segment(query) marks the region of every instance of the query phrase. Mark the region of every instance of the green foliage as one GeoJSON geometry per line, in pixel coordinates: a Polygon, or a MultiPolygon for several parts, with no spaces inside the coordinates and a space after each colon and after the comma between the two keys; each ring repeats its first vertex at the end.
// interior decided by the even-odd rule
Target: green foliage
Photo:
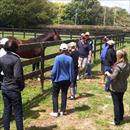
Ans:
{"type": "Polygon", "coordinates": [[[12,27],[34,28],[41,24],[48,24],[52,23],[53,18],[56,16],[56,12],[53,9],[53,4],[49,2],[46,0],[21,0],[23,1],[17,0],[1,0],[0,3],[0,18],[1,16],[0,22],[0,26],[3,27],[12,27]]]}
{"type": "Polygon", "coordinates": [[[73,2],[72,3],[67,5],[66,7],[65,14],[63,18],[65,21],[66,19],[69,20],[67,19],[74,21],[76,25],[77,24],[83,24],[81,25],[90,24],[88,25],[94,24],[92,25],[96,24],[96,21],[101,21],[97,19],[102,11],[102,7],[101,7],[99,2],[96,0],[91,0],[77,1],[77,0],[73,2]],[[95,18],[96,16],[96,20],[95,18]]]}

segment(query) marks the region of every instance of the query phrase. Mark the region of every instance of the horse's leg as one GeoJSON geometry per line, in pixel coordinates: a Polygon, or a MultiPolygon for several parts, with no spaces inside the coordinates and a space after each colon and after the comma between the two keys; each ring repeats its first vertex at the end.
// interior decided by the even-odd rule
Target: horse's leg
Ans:
{"type": "Polygon", "coordinates": [[[32,64],[32,71],[35,71],[36,69],[36,63],[32,64]]]}
{"type": "Polygon", "coordinates": [[[39,61],[37,64],[36,62],[36,70],[38,70],[40,65],[39,61]]]}

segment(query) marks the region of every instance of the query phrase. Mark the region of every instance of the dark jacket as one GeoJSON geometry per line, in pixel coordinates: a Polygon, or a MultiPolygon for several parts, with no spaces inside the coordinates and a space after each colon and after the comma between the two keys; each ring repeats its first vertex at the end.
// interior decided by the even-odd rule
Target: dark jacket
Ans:
{"type": "Polygon", "coordinates": [[[78,70],[78,64],[79,52],[76,50],[75,50],[71,52],[70,56],[72,57],[74,65],[74,70],[78,70]]]}
{"type": "Polygon", "coordinates": [[[83,58],[87,58],[89,54],[89,52],[91,49],[91,48],[90,44],[84,41],[84,42],[81,40],[80,39],[77,43],[77,47],[79,52],[79,56],[83,58]]]}
{"type": "Polygon", "coordinates": [[[113,47],[109,47],[107,50],[104,63],[106,66],[113,66],[116,61],[116,52],[113,47]]]}
{"type": "Polygon", "coordinates": [[[23,90],[23,89],[25,85],[24,83],[23,70],[20,58],[18,55],[12,52],[7,52],[7,54],[3,55],[5,56],[0,57],[0,71],[3,71],[4,75],[3,82],[1,88],[2,90],[6,90],[19,91],[23,90]]]}

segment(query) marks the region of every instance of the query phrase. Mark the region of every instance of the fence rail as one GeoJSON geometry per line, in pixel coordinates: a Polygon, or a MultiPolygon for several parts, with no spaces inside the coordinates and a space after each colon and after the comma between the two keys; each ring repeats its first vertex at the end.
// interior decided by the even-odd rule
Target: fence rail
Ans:
{"type": "MultiPolygon", "coordinates": [[[[83,32],[88,31],[84,29],[68,29],[52,28],[54,29],[49,28],[35,29],[28,29],[12,28],[0,28],[0,33],[1,37],[4,37],[8,35],[17,36],[15,35],[23,37],[23,39],[27,38],[28,37],[36,37],[41,34],[47,33],[52,31],[55,30],[60,33],[61,36],[62,34],[62,37],[67,37],[68,39],[68,35],[70,39],[78,37],[74,35],[79,35],[83,32]]],[[[111,30],[101,30],[103,31],[99,30],[101,31],[95,30],[90,30],[90,34],[94,36],[102,35],[119,34],[125,33],[122,31],[119,32],[119,29],[117,33],[117,31],[112,32],[111,30]]],[[[125,32],[126,33],[125,34],[130,36],[130,32],[125,32]]]]}
{"type": "MultiPolygon", "coordinates": [[[[22,60],[23,67],[28,66],[26,65],[31,65],[35,63],[40,62],[41,64],[41,68],[39,70],[28,73],[24,75],[25,79],[27,79],[40,75],[41,80],[42,92],[44,88],[44,83],[45,75],[44,77],[45,72],[50,71],[52,69],[53,65],[45,66],[45,61],[51,59],[53,59],[57,54],[58,56],[59,52],[54,52],[53,54],[45,55],[45,50],[49,47],[60,45],[63,42],[68,43],[72,41],[76,41],[75,42],[79,39],[70,39],[72,40],[57,41],[45,42],[35,43],[34,45],[34,43],[27,45],[21,45],[19,49],[29,50],[35,47],[36,48],[41,48],[42,52],[40,57],[35,57],[37,58],[30,59],[23,61],[22,60]]],[[[97,61],[97,53],[101,51],[102,42],[102,38],[105,36],[94,36],[96,37],[91,37],[94,42],[93,57],[93,61],[94,63],[96,59],[97,61]]],[[[108,37],[110,37],[115,40],[115,45],[116,49],[120,48],[124,46],[124,41],[125,35],[123,34],[119,35],[108,35],[108,37]]],[[[98,54],[98,58],[99,60],[99,56],[98,54]]]]}

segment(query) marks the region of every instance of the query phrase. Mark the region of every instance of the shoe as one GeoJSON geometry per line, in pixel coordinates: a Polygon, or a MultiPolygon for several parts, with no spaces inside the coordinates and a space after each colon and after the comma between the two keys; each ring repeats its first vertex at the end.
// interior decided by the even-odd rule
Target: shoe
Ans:
{"type": "Polygon", "coordinates": [[[76,98],[73,96],[68,97],[69,100],[74,100],[76,98]]]}
{"type": "Polygon", "coordinates": [[[113,121],[109,123],[112,125],[120,125],[120,123],[117,123],[113,121]]]}
{"type": "Polygon", "coordinates": [[[78,81],[80,79],[78,74],[77,79],[78,81]]]}
{"type": "Polygon", "coordinates": [[[53,112],[49,114],[54,117],[58,117],[59,114],[57,112],[53,112]]]}
{"type": "Polygon", "coordinates": [[[65,112],[60,112],[60,114],[61,116],[66,115],[68,114],[65,112]]]}

